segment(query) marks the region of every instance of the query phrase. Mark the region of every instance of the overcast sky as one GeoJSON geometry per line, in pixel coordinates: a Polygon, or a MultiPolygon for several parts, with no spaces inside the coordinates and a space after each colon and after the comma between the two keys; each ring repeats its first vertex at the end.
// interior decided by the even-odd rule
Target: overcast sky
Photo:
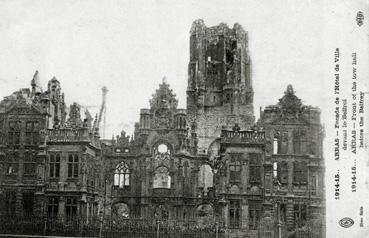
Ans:
{"type": "Polygon", "coordinates": [[[258,114],[259,107],[276,103],[289,83],[293,84],[296,91],[305,103],[320,106],[321,87],[310,87],[322,80],[321,56],[322,28],[319,22],[322,10],[320,4],[313,4],[309,1],[286,1],[264,1],[262,5],[259,1],[214,1],[203,3],[198,1],[112,1],[26,1],[2,1],[0,12],[0,97],[5,96],[22,87],[28,87],[35,70],[39,70],[42,85],[46,88],[47,81],[54,76],[60,81],[68,105],[75,101],[82,105],[91,106],[89,110],[96,114],[101,103],[101,87],[105,85],[109,90],[107,98],[106,133],[107,137],[119,133],[122,129],[132,133],[134,122],[138,121],[140,108],[149,107],[149,100],[165,75],[179,100],[179,107],[185,107],[186,103],[187,67],[189,59],[189,30],[194,19],[202,18],[207,26],[213,26],[225,21],[231,28],[235,22],[239,22],[249,34],[249,49],[251,54],[255,97],[255,110],[258,114]]]}

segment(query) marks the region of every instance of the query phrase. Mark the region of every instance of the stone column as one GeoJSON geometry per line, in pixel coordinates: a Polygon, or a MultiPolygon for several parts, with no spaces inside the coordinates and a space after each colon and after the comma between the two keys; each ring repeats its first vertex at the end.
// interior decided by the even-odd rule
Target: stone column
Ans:
{"type": "Polygon", "coordinates": [[[286,212],[286,216],[287,222],[286,220],[287,225],[287,229],[293,229],[295,225],[294,222],[294,207],[293,200],[291,199],[289,200],[288,201],[288,202],[286,206],[287,211],[286,212]]]}
{"type": "Polygon", "coordinates": [[[197,197],[198,195],[198,175],[199,171],[198,167],[196,167],[190,172],[191,174],[191,181],[193,182],[191,182],[193,189],[192,194],[197,197]]]}
{"type": "Polygon", "coordinates": [[[228,209],[229,211],[229,206],[228,202],[225,202],[221,204],[222,208],[221,215],[225,224],[226,228],[229,224],[229,216],[228,209]]]}
{"type": "Polygon", "coordinates": [[[241,179],[242,189],[242,193],[245,194],[247,193],[248,181],[249,178],[248,173],[248,166],[247,161],[243,161],[242,163],[241,172],[241,179]]]}
{"type": "Polygon", "coordinates": [[[22,216],[23,214],[23,205],[22,198],[23,200],[22,192],[20,188],[19,187],[16,193],[16,198],[15,211],[15,215],[18,216],[22,216]]]}
{"type": "Polygon", "coordinates": [[[34,210],[34,214],[37,215],[47,215],[43,213],[45,213],[44,202],[45,197],[43,192],[40,192],[36,191],[34,197],[35,197],[34,210]]]}
{"type": "Polygon", "coordinates": [[[59,199],[58,214],[58,218],[62,220],[66,219],[65,218],[65,198],[64,196],[60,196],[59,199]]]}
{"type": "Polygon", "coordinates": [[[293,132],[292,130],[288,130],[287,134],[288,132],[288,154],[293,154],[293,132]]]}
{"type": "Polygon", "coordinates": [[[79,180],[82,181],[81,191],[83,192],[87,192],[87,170],[88,170],[87,166],[88,162],[87,159],[87,154],[85,152],[81,154],[81,164],[80,162],[81,167],[80,171],[81,171],[80,175],[83,177],[79,180]]]}
{"type": "Polygon", "coordinates": [[[293,161],[288,161],[287,167],[288,171],[288,193],[292,193],[293,191],[293,161]]]}
{"type": "Polygon", "coordinates": [[[24,166],[24,154],[25,156],[24,150],[25,149],[21,148],[18,155],[18,168],[17,179],[17,183],[23,183],[24,166]]]}
{"type": "Polygon", "coordinates": [[[243,198],[242,200],[241,207],[241,229],[245,231],[249,230],[248,229],[249,221],[249,208],[247,199],[243,198]]]}
{"type": "MultiPolygon", "coordinates": [[[[0,210],[2,214],[4,212],[5,215],[5,194],[2,188],[0,186],[0,210]]],[[[0,179],[0,183],[1,185],[1,181],[0,179]]],[[[1,169],[0,171],[1,173],[1,169]]]]}
{"type": "Polygon", "coordinates": [[[59,182],[65,182],[67,178],[68,174],[68,153],[64,151],[61,153],[60,154],[60,175],[59,182]]]}

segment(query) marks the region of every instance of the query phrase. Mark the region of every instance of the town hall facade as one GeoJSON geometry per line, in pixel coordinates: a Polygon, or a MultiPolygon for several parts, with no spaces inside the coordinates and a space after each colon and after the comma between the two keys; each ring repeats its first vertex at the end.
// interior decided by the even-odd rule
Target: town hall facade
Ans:
{"type": "Polygon", "coordinates": [[[23,215],[38,214],[61,217],[66,220],[79,216],[88,219],[99,215],[112,220],[138,219],[142,218],[182,222],[193,221],[200,227],[214,224],[223,228],[229,237],[286,237],[301,229],[311,229],[319,237],[325,237],[325,201],[323,143],[324,133],[318,108],[303,104],[291,85],[287,85],[278,102],[261,110],[259,119],[255,119],[254,112],[252,74],[247,32],[237,22],[231,29],[224,23],[208,28],[201,19],[193,23],[190,33],[190,57],[188,65],[187,104],[185,109],[179,108],[175,94],[164,78],[150,101],[150,108],[140,109],[140,120],[135,125],[133,136],[128,136],[123,130],[117,138],[101,139],[99,135],[100,114],[95,119],[86,111],[83,119],[79,104],[72,104],[67,111],[59,81],[54,78],[50,80],[46,91],[41,90],[37,71],[31,82],[31,89],[22,89],[0,102],[0,127],[1,131],[0,156],[0,183],[1,215],[9,214],[23,215]]]}

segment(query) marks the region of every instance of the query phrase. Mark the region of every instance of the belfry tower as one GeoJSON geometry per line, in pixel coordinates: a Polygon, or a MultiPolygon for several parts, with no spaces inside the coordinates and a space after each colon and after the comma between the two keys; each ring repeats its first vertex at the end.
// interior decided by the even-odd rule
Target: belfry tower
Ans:
{"type": "Polygon", "coordinates": [[[251,74],[251,63],[248,51],[248,37],[247,33],[237,22],[232,29],[223,23],[212,27],[206,27],[203,20],[196,20],[193,24],[190,33],[190,60],[188,68],[187,106],[188,124],[192,132],[196,134],[198,143],[198,153],[202,154],[206,154],[209,146],[214,140],[220,136],[222,127],[231,128],[237,124],[242,129],[246,129],[254,123],[253,104],[253,92],[251,74]]]}

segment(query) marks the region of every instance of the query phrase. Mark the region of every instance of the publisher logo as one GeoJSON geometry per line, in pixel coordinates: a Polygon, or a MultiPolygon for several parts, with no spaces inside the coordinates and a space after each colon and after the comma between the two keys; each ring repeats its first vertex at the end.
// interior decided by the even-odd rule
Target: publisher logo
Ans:
{"type": "Polygon", "coordinates": [[[364,17],[363,12],[359,11],[358,13],[357,11],[356,20],[357,24],[359,27],[363,25],[363,23],[364,17]]]}
{"type": "Polygon", "coordinates": [[[342,218],[339,222],[339,225],[342,227],[347,228],[351,227],[354,223],[354,222],[351,218],[347,217],[344,217],[346,218],[342,218]]]}

